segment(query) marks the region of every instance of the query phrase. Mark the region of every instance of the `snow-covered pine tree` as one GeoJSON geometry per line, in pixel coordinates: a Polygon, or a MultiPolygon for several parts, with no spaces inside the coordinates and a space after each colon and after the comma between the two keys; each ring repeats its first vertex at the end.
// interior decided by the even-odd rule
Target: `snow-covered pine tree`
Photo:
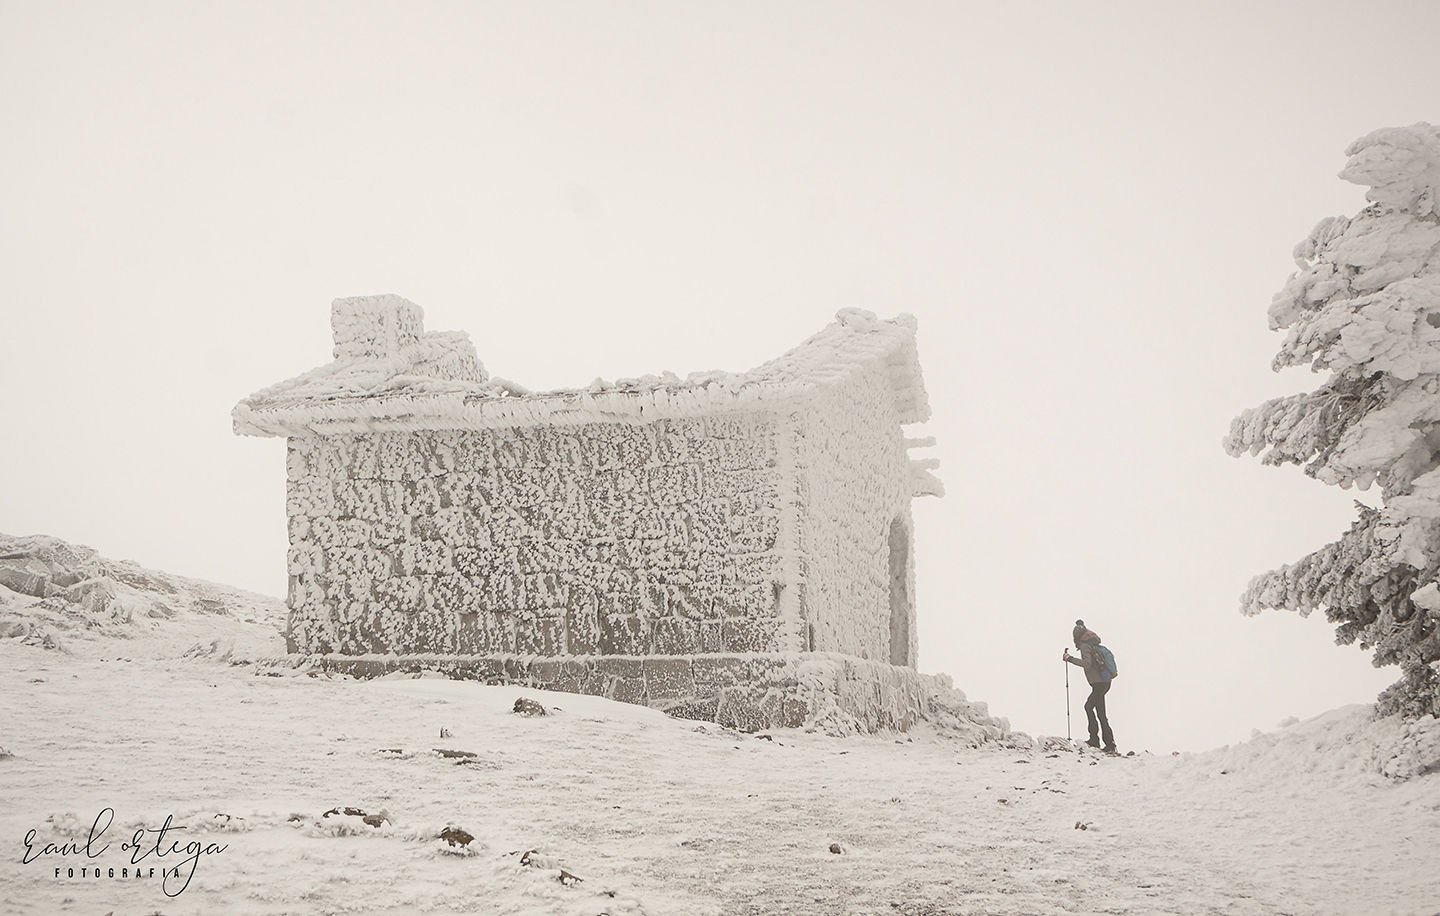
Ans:
{"type": "Polygon", "coordinates": [[[1272,366],[1277,370],[1308,362],[1312,371],[1329,371],[1328,381],[1315,391],[1272,400],[1234,419],[1223,446],[1233,456],[1263,454],[1263,464],[1302,464],[1310,477],[1342,487],[1380,485],[1382,508],[1356,503],[1360,517],[1341,538],[1292,564],[1254,578],[1242,600],[1242,613],[1284,608],[1306,615],[1319,606],[1337,627],[1337,642],[1375,648],[1374,665],[1399,664],[1403,677],[1379,696],[1380,711],[1415,717],[1440,713],[1440,395],[1440,128],[1421,122],[1410,127],[1380,129],[1352,143],[1341,178],[1366,186],[1369,205],[1354,216],[1323,219],[1293,253],[1298,267],[1269,308],[1270,328],[1289,332],[1272,366]]]}

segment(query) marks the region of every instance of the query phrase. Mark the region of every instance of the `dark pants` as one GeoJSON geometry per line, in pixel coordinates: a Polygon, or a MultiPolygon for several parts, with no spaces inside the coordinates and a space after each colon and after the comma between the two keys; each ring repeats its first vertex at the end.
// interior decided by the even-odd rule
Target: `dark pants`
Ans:
{"type": "Polygon", "coordinates": [[[1090,744],[1095,745],[1103,735],[1104,747],[1114,747],[1114,739],[1106,712],[1105,697],[1111,686],[1110,680],[1092,684],[1092,691],[1084,704],[1087,717],[1090,744]]]}

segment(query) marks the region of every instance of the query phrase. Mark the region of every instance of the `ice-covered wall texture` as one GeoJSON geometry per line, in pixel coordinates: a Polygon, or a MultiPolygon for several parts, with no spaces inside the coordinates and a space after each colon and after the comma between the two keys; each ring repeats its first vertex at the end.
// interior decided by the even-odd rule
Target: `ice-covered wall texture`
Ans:
{"type": "Polygon", "coordinates": [[[619,424],[291,437],[288,454],[292,639],[301,652],[586,655],[686,655],[711,652],[765,652],[800,647],[783,639],[779,597],[784,580],[780,533],[783,504],[773,417],[744,413],[710,418],[661,420],[641,425],[619,424]]]}
{"type": "Polygon", "coordinates": [[[900,425],[882,365],[863,367],[816,394],[813,403],[791,415],[796,434],[801,509],[798,536],[807,648],[914,667],[915,657],[909,466],[900,425]]]}
{"type": "MultiPolygon", "coordinates": [[[[242,400],[234,412],[238,433],[287,436],[291,650],[313,658],[463,658],[474,664],[535,656],[582,663],[561,686],[662,705],[684,701],[710,717],[723,705],[722,689],[795,686],[794,676],[774,677],[806,652],[854,659],[826,677],[910,685],[882,668],[914,668],[916,653],[911,498],[941,492],[928,462],[910,459],[909,448],[933,443],[904,437],[903,427],[929,416],[908,317],[886,321],[853,310],[789,353],[747,373],[648,377],[538,394],[486,374],[464,334],[424,332],[420,308],[396,296],[336,300],[334,362],[242,400]],[[712,690],[696,683],[695,664],[711,657],[751,658],[712,690]],[[645,658],[673,667],[664,690],[648,690],[645,658]]],[[[864,707],[869,696],[904,720],[906,703],[852,683],[839,691],[864,707]]],[[[527,658],[522,679],[535,682],[534,665],[527,658]]]]}

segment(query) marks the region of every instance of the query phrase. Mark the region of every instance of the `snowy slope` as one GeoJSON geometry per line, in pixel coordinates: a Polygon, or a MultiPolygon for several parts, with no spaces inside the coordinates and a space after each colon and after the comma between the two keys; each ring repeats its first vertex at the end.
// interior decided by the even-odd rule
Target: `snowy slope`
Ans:
{"type": "Polygon", "coordinates": [[[1237,745],[1200,754],[1112,758],[1064,749],[977,748],[929,728],[908,736],[829,737],[792,730],[749,736],[595,698],[408,675],[371,681],[266,675],[239,658],[185,653],[197,621],[211,620],[240,645],[275,639],[273,608],[222,613],[177,610],[171,617],[56,630],[64,650],[19,634],[0,642],[0,837],[11,849],[0,864],[0,913],[511,913],[598,914],[899,913],[903,914],[1196,913],[1435,913],[1440,902],[1440,776],[1420,772],[1440,761],[1435,729],[1371,720],[1365,707],[1343,709],[1237,745]],[[134,853],[119,847],[141,827],[156,831],[169,816],[182,850],[140,866],[180,864],[187,841],[225,845],[172,877],[112,878],[134,853]],[[83,843],[98,814],[110,808],[115,820],[90,849],[21,862],[32,829],[32,856],[46,844],[83,843]],[[550,716],[524,717],[510,711],[521,694],[552,708],[550,716]],[[455,827],[474,838],[454,847],[438,837],[455,827]]]}

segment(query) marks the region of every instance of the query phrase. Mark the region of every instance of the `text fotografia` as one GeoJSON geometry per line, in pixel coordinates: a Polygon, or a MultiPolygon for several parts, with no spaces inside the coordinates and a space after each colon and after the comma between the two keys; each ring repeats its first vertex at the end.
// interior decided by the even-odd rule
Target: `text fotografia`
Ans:
{"type": "Polygon", "coordinates": [[[202,857],[226,851],[228,844],[185,841],[174,835],[185,827],[172,824],[173,815],[168,815],[159,828],[140,827],[128,841],[120,842],[118,852],[128,858],[128,864],[113,865],[79,864],[73,856],[93,860],[105,855],[111,844],[102,839],[114,819],[114,809],[107,807],[98,814],[85,840],[41,844],[36,841],[36,830],[32,829],[25,836],[22,863],[26,865],[52,857],[65,857],[65,864],[54,868],[55,877],[62,879],[151,879],[159,877],[165,896],[176,897],[188,887],[202,857]]]}

